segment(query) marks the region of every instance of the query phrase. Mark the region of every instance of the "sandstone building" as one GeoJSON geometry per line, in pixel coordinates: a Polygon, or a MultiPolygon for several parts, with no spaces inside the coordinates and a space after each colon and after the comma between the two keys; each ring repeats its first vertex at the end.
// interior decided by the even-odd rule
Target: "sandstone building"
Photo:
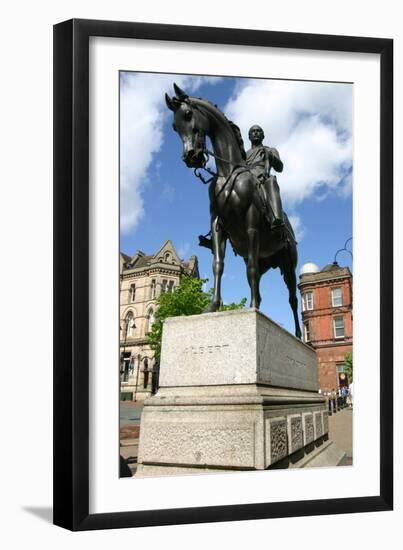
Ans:
{"type": "Polygon", "coordinates": [[[164,292],[172,292],[179,283],[184,274],[199,277],[197,256],[193,256],[187,261],[180,259],[171,241],[167,240],[159,250],[153,255],[147,255],[141,251],[137,251],[132,258],[121,252],[120,257],[120,397],[124,400],[143,400],[152,393],[152,374],[155,364],[153,352],[147,342],[146,334],[150,331],[155,318],[156,308],[156,299],[164,292]]]}
{"type": "Polygon", "coordinates": [[[350,384],[345,369],[345,354],[352,351],[353,338],[352,319],[352,275],[348,267],[340,267],[336,262],[327,265],[321,271],[314,263],[307,263],[301,268],[299,287],[301,293],[303,332],[303,340],[314,348],[317,352],[319,384],[322,393],[350,384]]]}

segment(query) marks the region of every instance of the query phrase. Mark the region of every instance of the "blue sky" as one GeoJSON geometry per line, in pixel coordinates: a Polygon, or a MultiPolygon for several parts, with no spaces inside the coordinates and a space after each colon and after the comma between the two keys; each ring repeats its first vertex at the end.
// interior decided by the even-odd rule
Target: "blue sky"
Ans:
{"type": "MultiPolygon", "coordinates": [[[[285,169],[278,177],[284,208],[291,219],[297,234],[299,261],[297,273],[302,265],[308,261],[316,263],[320,268],[333,261],[336,252],[352,234],[352,85],[348,84],[160,74],[121,73],[120,108],[121,250],[131,256],[139,249],[148,254],[154,253],[169,237],[182,259],[194,254],[198,256],[201,277],[209,279],[208,288],[212,283],[211,252],[198,246],[198,235],[209,232],[209,207],[207,189],[181,161],[182,143],[172,128],[172,114],[165,105],[164,94],[173,95],[172,82],[179,84],[188,94],[206,98],[217,104],[241,129],[246,149],[249,149],[248,128],[257,123],[265,130],[264,144],[278,148],[285,169]]],[[[267,272],[261,281],[262,311],[293,333],[292,315],[288,303],[288,293],[279,271],[267,272]]],[[[228,245],[222,289],[224,302],[238,301],[243,297],[250,297],[243,260],[233,255],[228,245]]],[[[351,266],[350,254],[342,253],[338,255],[339,264],[351,266]]]]}

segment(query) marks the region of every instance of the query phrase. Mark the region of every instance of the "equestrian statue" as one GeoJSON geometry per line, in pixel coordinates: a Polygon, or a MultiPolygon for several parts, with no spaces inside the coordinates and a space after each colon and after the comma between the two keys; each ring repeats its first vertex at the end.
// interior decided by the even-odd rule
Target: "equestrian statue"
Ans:
{"type": "Polygon", "coordinates": [[[211,227],[211,238],[200,236],[200,244],[211,249],[213,254],[214,294],[206,312],[216,312],[221,306],[221,281],[223,273],[226,244],[229,239],[235,253],[243,258],[246,264],[248,282],[251,290],[250,307],[259,309],[261,301],[259,286],[262,275],[270,269],[279,268],[289,291],[289,301],[294,317],[296,338],[302,338],[298,315],[297,286],[295,270],[297,263],[297,245],[293,229],[286,214],[282,208],[279,188],[276,177],[270,174],[272,168],[281,173],[283,165],[277,150],[263,145],[264,134],[260,126],[252,126],[249,133],[252,148],[246,153],[239,128],[220,111],[217,106],[202,98],[190,97],[174,83],[175,96],[171,97],[165,94],[167,106],[174,114],[173,128],[179,135],[183,144],[183,162],[205,183],[209,184],[211,227]],[[215,157],[216,173],[206,166],[210,156],[215,157]],[[199,169],[206,169],[211,175],[210,180],[205,180],[199,169]],[[211,139],[213,151],[206,149],[206,135],[211,139]]]}

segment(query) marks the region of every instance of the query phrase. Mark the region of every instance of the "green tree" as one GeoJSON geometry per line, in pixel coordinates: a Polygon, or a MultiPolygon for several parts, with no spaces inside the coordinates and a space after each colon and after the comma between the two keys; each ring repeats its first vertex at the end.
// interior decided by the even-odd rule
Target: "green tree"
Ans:
{"type": "Polygon", "coordinates": [[[349,383],[353,382],[353,363],[352,354],[353,353],[349,352],[345,354],[344,361],[344,365],[345,371],[348,377],[349,383]]]}
{"type": "MultiPolygon", "coordinates": [[[[201,314],[210,302],[212,297],[212,289],[208,292],[204,292],[202,288],[207,279],[200,279],[188,276],[183,276],[181,282],[172,293],[162,293],[157,300],[157,310],[155,320],[151,332],[147,333],[149,344],[154,351],[157,361],[160,361],[162,332],[164,322],[166,318],[177,316],[185,316],[201,314]]],[[[220,311],[228,310],[241,309],[245,307],[246,301],[244,297],[239,304],[233,303],[221,306],[220,311]]]]}

